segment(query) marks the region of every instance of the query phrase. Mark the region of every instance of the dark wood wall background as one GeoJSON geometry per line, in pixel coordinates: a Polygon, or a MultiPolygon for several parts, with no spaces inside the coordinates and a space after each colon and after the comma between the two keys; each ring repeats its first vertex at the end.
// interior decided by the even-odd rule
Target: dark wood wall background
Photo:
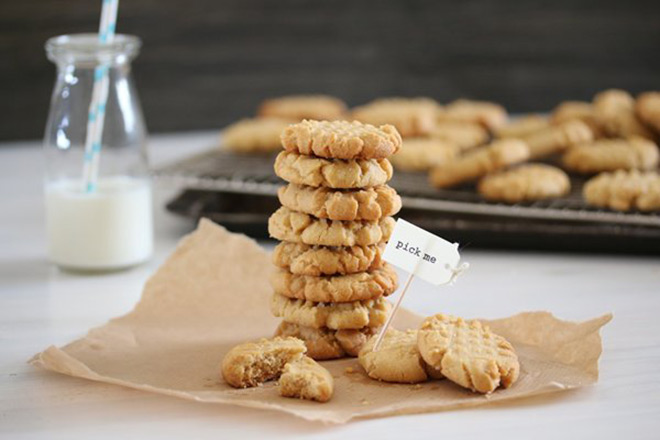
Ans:
{"type": "MultiPolygon", "coordinates": [[[[499,101],[515,112],[547,110],[564,99],[588,99],[601,88],[620,87],[634,92],[660,88],[660,1],[584,0],[559,0],[449,1],[445,0],[373,1],[332,0],[316,1],[290,0],[121,0],[117,31],[139,35],[144,41],[143,51],[133,66],[149,129],[153,132],[217,128],[251,112],[262,98],[281,94],[321,92],[336,95],[355,105],[382,95],[428,95],[444,101],[463,96],[499,101]]],[[[32,0],[19,2],[4,0],[0,1],[0,139],[36,138],[42,135],[55,69],[44,57],[43,42],[52,35],[96,30],[101,0],[32,0]]]]}

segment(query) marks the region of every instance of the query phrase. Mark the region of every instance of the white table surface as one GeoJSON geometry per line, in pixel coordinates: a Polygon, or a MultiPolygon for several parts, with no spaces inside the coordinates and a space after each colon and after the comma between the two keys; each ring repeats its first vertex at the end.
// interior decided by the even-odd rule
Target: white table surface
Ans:
{"type": "MultiPolygon", "coordinates": [[[[77,439],[100,438],[282,438],[299,437],[334,438],[535,438],[660,438],[660,259],[651,257],[611,256],[484,251],[467,249],[462,255],[472,266],[452,289],[438,292],[417,281],[404,305],[425,315],[441,311],[474,317],[500,318],[526,310],[549,310],[563,319],[582,320],[613,311],[615,319],[603,329],[604,353],[601,359],[601,379],[597,385],[578,390],[467,410],[357,421],[341,426],[328,426],[301,420],[280,413],[198,403],[68,377],[34,369],[25,363],[32,355],[52,344],[62,345],[85,334],[88,329],[129,311],[138,300],[142,284],[174,247],[179,237],[193,228],[191,222],[164,212],[164,201],[176,192],[174,188],[156,188],[156,253],[149,263],[125,272],[84,277],[60,272],[46,260],[42,182],[41,152],[37,142],[0,144],[0,438],[56,438],[77,439]]],[[[152,158],[157,164],[207,147],[215,142],[216,134],[207,132],[153,137],[150,145],[152,158]]]]}

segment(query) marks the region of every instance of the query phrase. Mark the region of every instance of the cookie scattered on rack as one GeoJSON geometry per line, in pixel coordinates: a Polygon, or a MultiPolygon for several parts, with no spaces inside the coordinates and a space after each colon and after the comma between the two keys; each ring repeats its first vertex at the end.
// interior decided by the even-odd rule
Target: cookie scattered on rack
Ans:
{"type": "Polygon", "coordinates": [[[510,203],[530,202],[564,196],[570,192],[571,187],[570,180],[567,174],[559,168],[544,164],[525,164],[515,168],[487,175],[478,182],[478,193],[488,200],[510,203]]]}
{"type": "Polygon", "coordinates": [[[281,242],[273,254],[273,262],[278,267],[271,279],[273,291],[270,310],[284,321],[276,331],[277,335],[298,337],[305,341],[309,356],[316,359],[325,359],[356,355],[362,344],[384,324],[390,307],[384,298],[395,291],[397,284],[396,272],[381,260],[383,245],[389,238],[394,226],[393,216],[401,209],[401,199],[386,183],[392,176],[392,167],[387,158],[401,149],[401,136],[393,126],[385,124],[377,127],[359,122],[306,120],[288,127],[282,133],[283,150],[275,161],[275,173],[289,183],[277,193],[282,206],[269,218],[269,234],[281,242]]]}
{"type": "Polygon", "coordinates": [[[447,188],[473,181],[488,174],[508,167],[512,165],[526,161],[530,156],[528,145],[519,139],[504,139],[495,141],[488,145],[471,150],[454,160],[440,166],[434,167],[430,173],[430,183],[439,188],[447,188]]]}
{"type": "Polygon", "coordinates": [[[510,121],[498,128],[495,132],[495,136],[499,138],[524,138],[538,131],[544,130],[550,126],[550,122],[547,117],[540,115],[529,115],[527,116],[523,116],[512,121],[510,121]]]}
{"type": "Polygon", "coordinates": [[[276,151],[281,148],[280,139],[280,132],[290,124],[289,120],[276,118],[251,118],[247,119],[243,119],[226,127],[222,133],[222,142],[225,150],[241,153],[266,153],[276,151]]]}
{"type": "Polygon", "coordinates": [[[351,118],[375,126],[386,124],[392,124],[403,137],[419,137],[429,135],[435,126],[437,114],[440,110],[440,105],[435,101],[429,98],[404,98],[396,97],[394,98],[380,98],[351,110],[351,118]]]}
{"type": "Polygon", "coordinates": [[[605,172],[589,180],[583,188],[583,196],[586,202],[592,206],[620,211],[639,210],[645,212],[660,210],[660,173],[653,171],[641,172],[637,170],[625,171],[620,170],[611,173],[605,172]]]}
{"type": "Polygon", "coordinates": [[[258,108],[257,113],[259,117],[273,117],[286,119],[292,122],[296,122],[306,119],[311,119],[332,120],[343,119],[347,109],[346,105],[341,99],[326,95],[292,95],[264,100],[258,108]]]}
{"type": "Polygon", "coordinates": [[[655,131],[656,137],[660,135],[660,92],[644,92],[637,97],[635,105],[635,110],[636,114],[640,120],[655,131]]]}
{"type": "Polygon", "coordinates": [[[427,171],[431,168],[442,165],[449,162],[459,155],[460,149],[455,143],[435,138],[405,138],[401,148],[390,160],[396,169],[413,172],[427,171]]]}
{"type": "Polygon", "coordinates": [[[595,139],[597,139],[604,136],[603,129],[598,122],[595,115],[594,105],[590,102],[578,101],[565,101],[558,105],[553,111],[550,118],[550,122],[554,125],[558,125],[571,120],[579,120],[588,125],[595,139]]]}
{"type": "Polygon", "coordinates": [[[628,139],[602,139],[592,143],[575,146],[565,153],[562,159],[564,168],[573,172],[583,174],[594,174],[598,172],[635,169],[642,170],[652,170],[658,166],[660,156],[657,145],[653,141],[639,137],[632,137],[628,139]]]}
{"type": "Polygon", "coordinates": [[[538,131],[535,131],[521,138],[527,144],[530,154],[530,159],[540,159],[545,158],[554,154],[563,152],[576,145],[592,142],[594,138],[594,134],[588,125],[580,120],[574,119],[556,125],[552,125],[538,131]]]}
{"type": "Polygon", "coordinates": [[[452,120],[436,120],[435,126],[429,135],[430,138],[443,141],[454,145],[462,151],[467,150],[485,144],[489,139],[490,135],[487,129],[477,122],[470,121],[452,120]]]}
{"type": "Polygon", "coordinates": [[[508,114],[505,108],[497,103],[464,99],[458,99],[444,106],[438,113],[437,117],[439,121],[457,121],[477,123],[486,128],[489,132],[494,133],[508,121],[508,114]]]}
{"type": "Polygon", "coordinates": [[[283,130],[293,122],[298,122],[306,118],[336,120],[345,118],[347,108],[345,103],[337,98],[325,95],[294,95],[264,100],[259,107],[255,117],[242,119],[224,128],[221,138],[221,144],[223,149],[231,152],[253,154],[276,152],[281,149],[281,140],[280,136],[283,130]]]}
{"type": "Polygon", "coordinates": [[[639,118],[635,110],[636,101],[627,91],[612,89],[601,92],[595,96],[593,102],[596,120],[603,128],[606,134],[611,137],[615,137],[626,138],[632,136],[638,136],[650,139],[654,139],[655,135],[639,118]]]}

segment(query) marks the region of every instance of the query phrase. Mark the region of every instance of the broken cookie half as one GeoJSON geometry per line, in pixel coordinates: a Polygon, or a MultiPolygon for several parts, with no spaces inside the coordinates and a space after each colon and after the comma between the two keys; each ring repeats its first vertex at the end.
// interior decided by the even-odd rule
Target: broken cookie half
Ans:
{"type": "Polygon", "coordinates": [[[262,339],[258,341],[241,344],[232,348],[225,356],[222,362],[221,369],[222,376],[228,384],[236,388],[244,388],[258,386],[269,380],[280,379],[279,389],[282,396],[289,397],[295,397],[322,402],[327,402],[333,395],[333,379],[329,372],[309,357],[305,356],[306,348],[305,344],[302,340],[292,337],[276,337],[272,339],[262,339]]]}
{"type": "Polygon", "coordinates": [[[326,402],[333,396],[333,379],[329,371],[312,359],[304,355],[302,358],[291,362],[285,365],[284,369],[279,381],[279,391],[281,396],[326,402]]]}
{"type": "Polygon", "coordinates": [[[285,365],[289,362],[300,359],[306,351],[305,343],[299,339],[290,337],[283,338],[277,337],[272,339],[262,339],[258,341],[241,344],[232,348],[225,356],[222,363],[222,374],[226,382],[232,386],[238,388],[254,387],[270,380],[276,379],[280,376],[285,365]]]}

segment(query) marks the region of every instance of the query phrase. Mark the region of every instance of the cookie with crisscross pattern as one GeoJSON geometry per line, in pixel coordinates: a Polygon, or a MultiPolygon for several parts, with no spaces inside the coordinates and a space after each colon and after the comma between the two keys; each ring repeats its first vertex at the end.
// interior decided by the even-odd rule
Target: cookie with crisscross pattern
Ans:
{"type": "Polygon", "coordinates": [[[296,184],[309,186],[348,189],[373,187],[384,184],[392,178],[393,170],[391,163],[386,159],[369,159],[337,160],[305,155],[294,152],[283,151],[277,156],[274,167],[276,175],[288,182],[296,184]]]}
{"type": "Polygon", "coordinates": [[[334,159],[371,159],[385,158],[395,153],[401,146],[401,137],[394,126],[385,124],[378,127],[356,121],[327,121],[305,120],[299,123],[290,125],[283,130],[281,137],[282,145],[285,150],[302,154],[334,159]]]}
{"type": "Polygon", "coordinates": [[[326,327],[333,330],[348,329],[360,329],[364,327],[375,327],[382,326],[387,318],[391,305],[382,297],[374,300],[370,300],[341,303],[320,303],[297,299],[293,299],[274,293],[271,299],[271,310],[274,316],[279,317],[290,323],[308,327],[319,328],[326,327]]]}
{"type": "Polygon", "coordinates": [[[302,213],[293,211],[281,206],[269,219],[268,231],[270,235],[277,240],[301,243],[311,245],[334,246],[364,246],[377,244],[388,240],[394,228],[395,220],[391,217],[386,217],[374,222],[360,221],[344,221],[321,219],[302,213]]]}
{"type": "Polygon", "coordinates": [[[423,323],[418,333],[418,347],[424,361],[441,372],[448,379],[464,387],[480,393],[490,393],[500,386],[508,388],[517,380],[520,368],[517,356],[511,344],[504,338],[495,334],[486,326],[475,320],[464,321],[462,318],[441,314],[427,318],[423,323]]]}
{"type": "Polygon", "coordinates": [[[278,197],[281,204],[291,210],[312,215],[318,218],[323,218],[346,221],[359,220],[375,221],[383,217],[394,215],[401,209],[402,203],[395,190],[387,185],[383,185],[375,187],[349,191],[345,190],[339,190],[323,187],[316,188],[302,185],[291,184],[279,188],[278,197]]]}
{"type": "Polygon", "coordinates": [[[323,276],[311,276],[294,274],[282,269],[276,270],[271,276],[271,282],[274,292],[290,298],[304,299],[317,302],[348,302],[362,300],[374,299],[392,294],[397,287],[397,273],[391,266],[386,264],[382,268],[367,272],[363,272],[345,275],[323,276]]]}

